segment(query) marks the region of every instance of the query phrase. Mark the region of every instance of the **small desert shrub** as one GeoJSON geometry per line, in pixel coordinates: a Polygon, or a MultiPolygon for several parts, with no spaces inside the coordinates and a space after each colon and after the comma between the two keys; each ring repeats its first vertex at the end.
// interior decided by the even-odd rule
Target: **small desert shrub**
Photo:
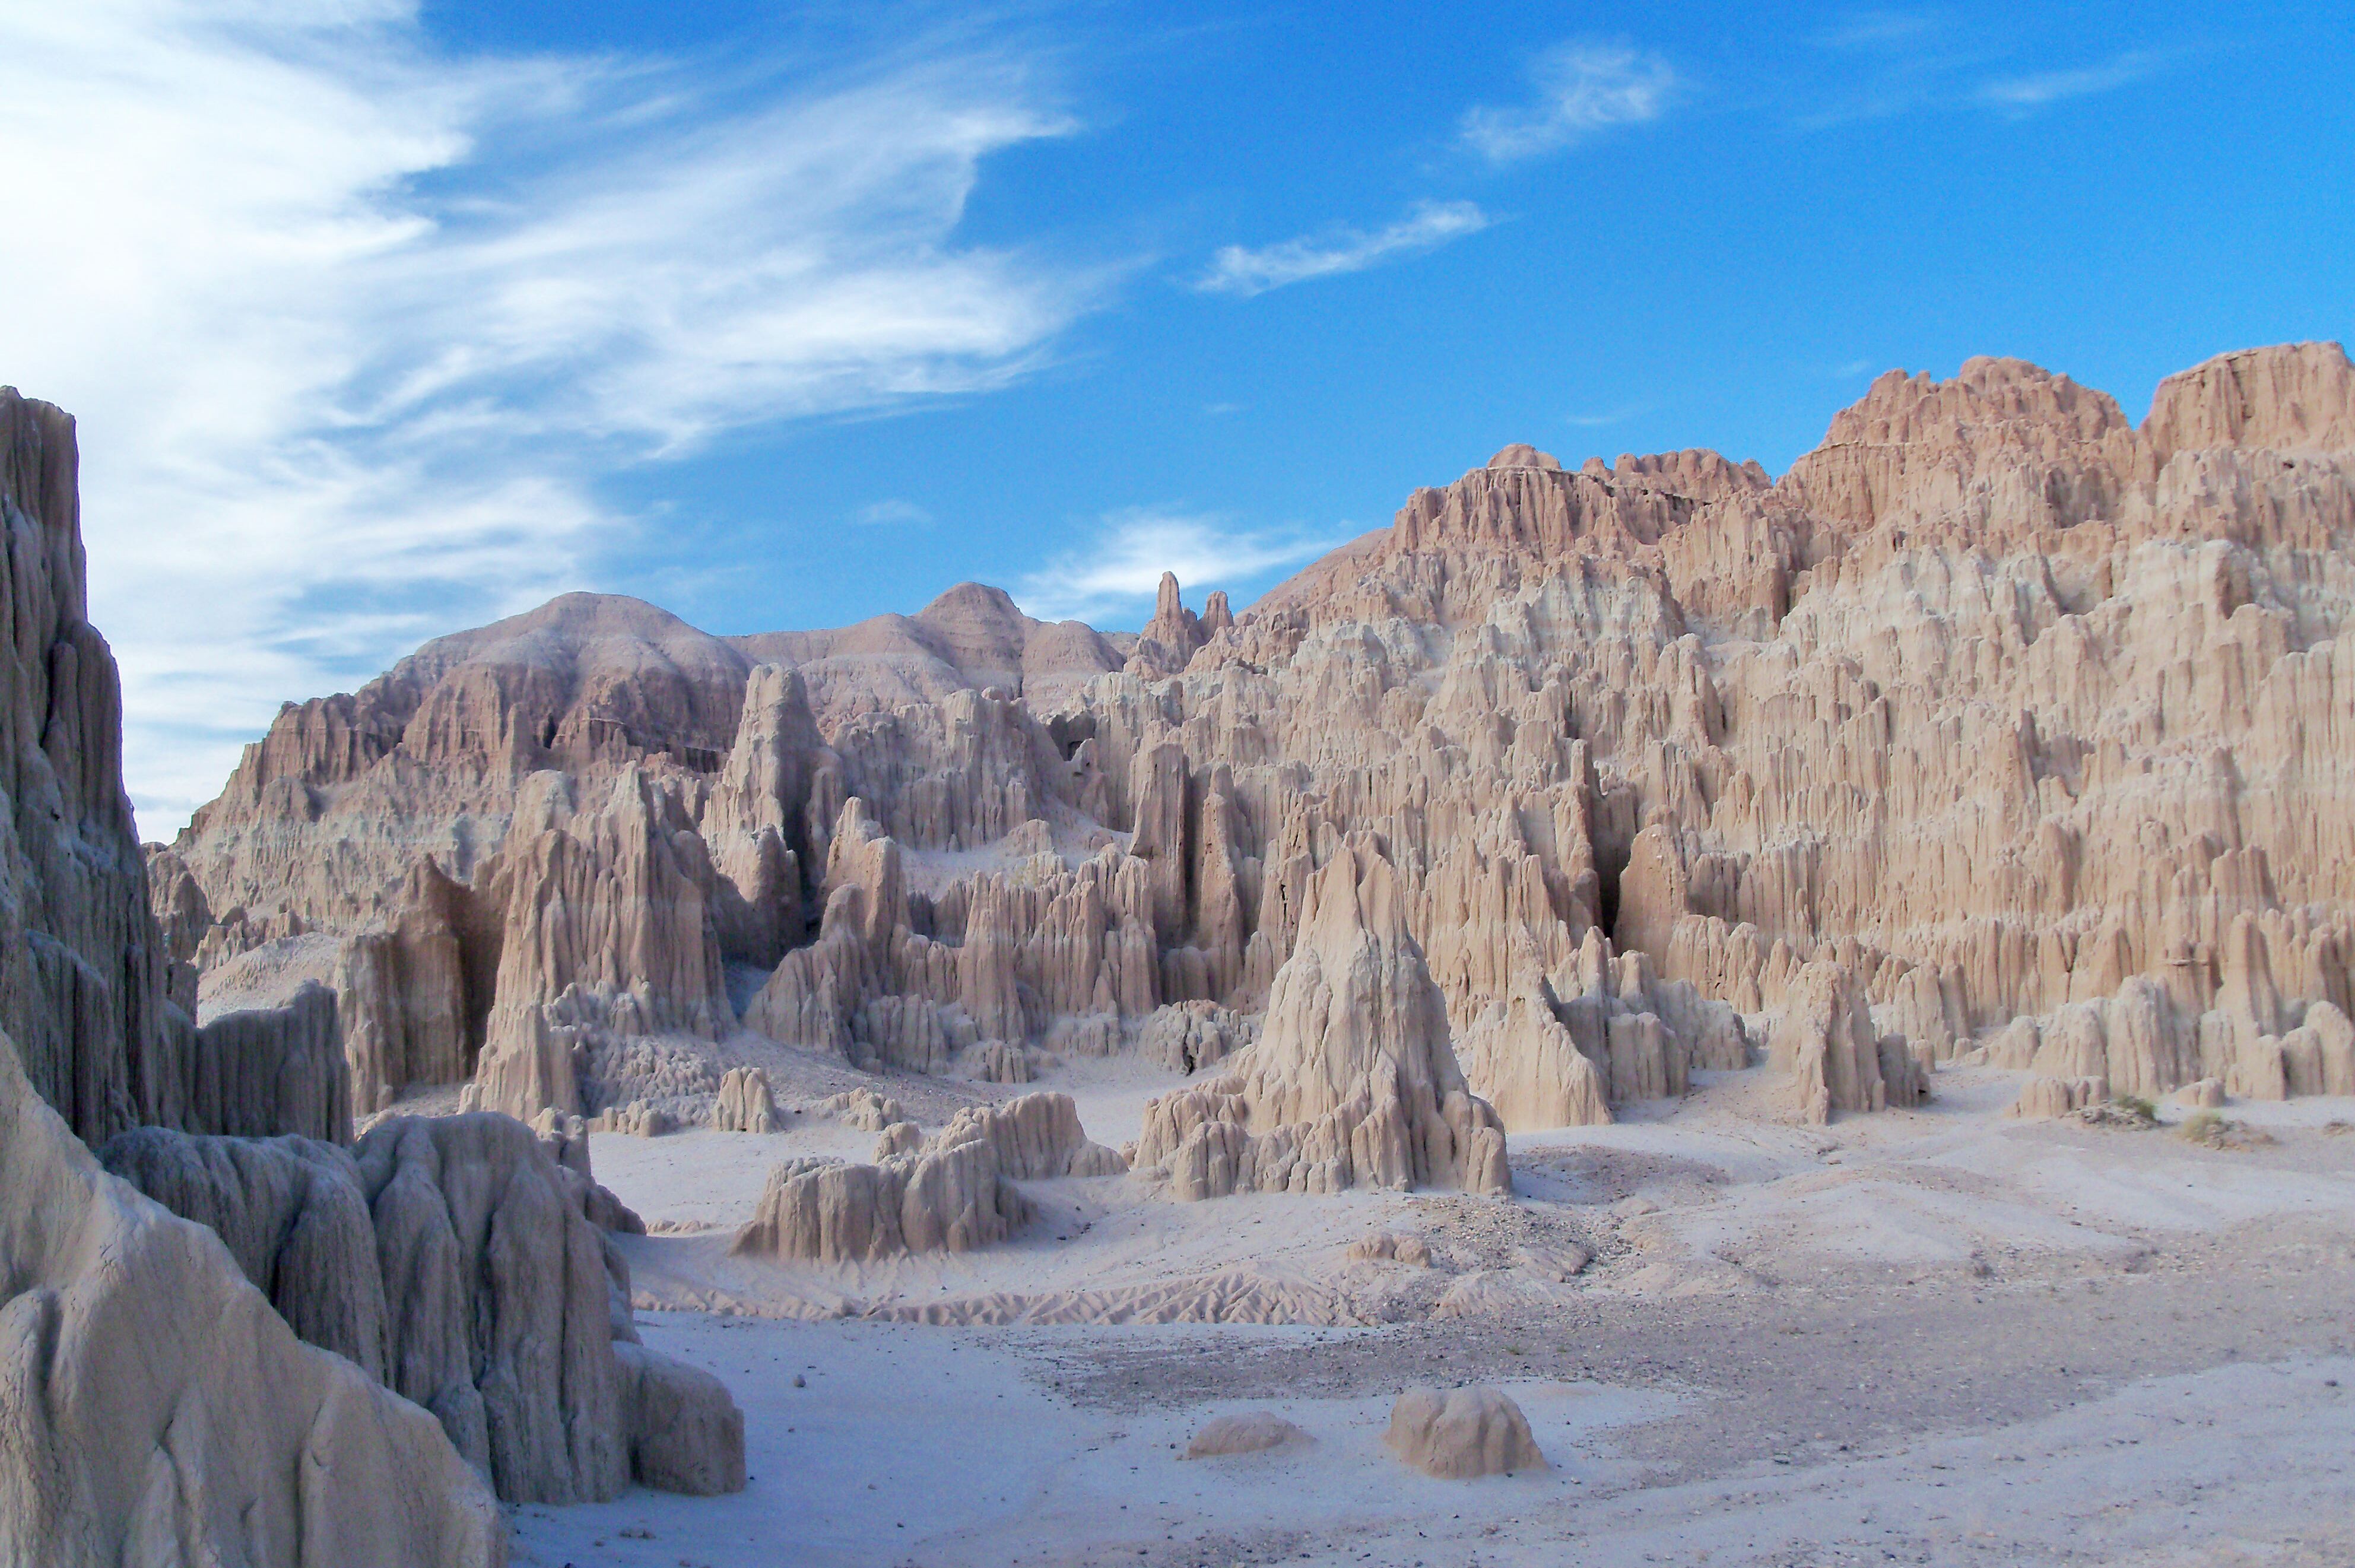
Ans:
{"type": "Polygon", "coordinates": [[[2229,1120],[2212,1111],[2201,1111],[2185,1118],[2179,1129],[2179,1135],[2188,1140],[2215,1149],[2243,1149],[2273,1144],[2275,1140],[2271,1134],[2261,1128],[2253,1128],[2229,1120]]]}
{"type": "Polygon", "coordinates": [[[2088,1105],[2072,1114],[2072,1118],[2090,1126],[2136,1130],[2147,1129],[2158,1125],[2155,1106],[2151,1101],[2136,1096],[2114,1096],[2099,1104],[2088,1105]]]}

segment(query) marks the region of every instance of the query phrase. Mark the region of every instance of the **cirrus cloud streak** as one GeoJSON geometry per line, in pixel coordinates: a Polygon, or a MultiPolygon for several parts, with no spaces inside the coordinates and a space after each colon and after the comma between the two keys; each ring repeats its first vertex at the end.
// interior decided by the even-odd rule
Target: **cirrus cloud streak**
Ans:
{"type": "Polygon", "coordinates": [[[1003,387],[1051,359],[1059,333],[1106,297],[1116,272],[957,239],[966,201],[990,154],[1074,130],[1033,65],[1017,54],[954,44],[792,70],[601,57],[456,58],[437,49],[410,3],[325,0],[229,9],[175,0],[85,0],[0,14],[0,206],[13,220],[1,270],[0,377],[80,419],[93,619],[111,635],[125,676],[126,773],[146,833],[165,834],[215,788],[282,699],[362,679],[420,640],[586,584],[599,553],[636,526],[601,499],[600,480],[636,464],[687,453],[729,430],[1003,387]]]}

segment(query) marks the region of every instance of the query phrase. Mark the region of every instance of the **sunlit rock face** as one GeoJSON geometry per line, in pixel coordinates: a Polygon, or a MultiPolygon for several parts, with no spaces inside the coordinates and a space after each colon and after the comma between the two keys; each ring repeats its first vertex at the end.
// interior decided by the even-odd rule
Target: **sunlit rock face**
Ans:
{"type": "Polygon", "coordinates": [[[1596,1118],[1764,1053],[1809,1116],[1912,1104],[1930,1069],[2009,1021],[2115,1002],[2120,1081],[2161,1090],[2211,1077],[2259,1095],[2329,1079],[2330,1014],[2349,1012],[2355,661],[2355,373],[2335,344],[2230,354],[2162,382],[2139,429],[2109,396],[2015,359],[1974,358],[1948,379],[1891,371],[1782,477],[1700,451],[1568,464],[1523,444],[1404,505],[1392,527],[1337,549],[1246,610],[1188,610],[1173,578],[1138,638],[1031,623],[996,592],[966,585],[921,613],[833,632],[710,639],[636,602],[579,596],[427,648],[357,694],[290,707],[175,850],[206,901],[247,943],[293,931],[403,943],[429,993],[351,1082],[363,1110],[415,1079],[472,1077],[485,1104],[595,1109],[622,1095],[708,1120],[719,1089],[628,1042],[709,1040],[741,1025],[864,1065],[1020,1076],[1028,1052],[1169,1051],[1158,1009],[1199,1003],[1238,1021],[1211,1061],[1268,1028],[1317,881],[1342,854],[1376,856],[1467,1081],[1517,1127],[1596,1118]]]}

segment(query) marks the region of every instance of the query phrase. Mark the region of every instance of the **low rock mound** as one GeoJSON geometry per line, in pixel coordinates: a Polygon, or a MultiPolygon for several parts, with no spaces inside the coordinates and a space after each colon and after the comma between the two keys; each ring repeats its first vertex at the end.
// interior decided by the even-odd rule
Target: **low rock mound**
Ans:
{"type": "Polygon", "coordinates": [[[1448,1390],[1415,1389],[1402,1392],[1394,1405],[1383,1440],[1398,1458],[1438,1478],[1462,1479],[1548,1467],[1521,1411],[1510,1398],[1494,1388],[1476,1386],[1448,1390]]]}
{"type": "Polygon", "coordinates": [[[1308,1434],[1295,1424],[1270,1411],[1252,1411],[1214,1418],[1192,1437],[1182,1457],[1190,1460],[1257,1453],[1291,1445],[1305,1445],[1315,1441],[1308,1434]]]}
{"type": "Polygon", "coordinates": [[[2017,1099],[2005,1112],[2006,1116],[2017,1119],[2047,1119],[2062,1117],[2107,1101],[2109,1094],[2107,1080],[2096,1077],[2060,1078],[2036,1074],[2025,1082],[2017,1099]]]}
{"type": "Polygon", "coordinates": [[[911,1121],[911,1117],[900,1103],[872,1089],[860,1088],[832,1095],[817,1103],[815,1110],[835,1116],[846,1125],[858,1131],[879,1132],[895,1124],[911,1121]]]}
{"type": "Polygon", "coordinates": [[[1119,1153],[1087,1141],[1070,1096],[1041,1093],[960,1111],[940,1133],[907,1153],[884,1153],[902,1146],[904,1137],[888,1137],[873,1165],[802,1157],[773,1168],[754,1218],[738,1232],[732,1252],[826,1262],[860,1262],[925,1251],[967,1252],[1005,1240],[1030,1218],[1030,1204],[1014,1185],[1017,1180],[1115,1174],[1126,1168],[1119,1153]]]}

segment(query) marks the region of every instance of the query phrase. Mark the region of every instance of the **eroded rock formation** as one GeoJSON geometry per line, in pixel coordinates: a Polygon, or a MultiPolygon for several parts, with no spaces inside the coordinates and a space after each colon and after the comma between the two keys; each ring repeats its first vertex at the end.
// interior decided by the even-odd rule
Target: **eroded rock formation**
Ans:
{"type": "MultiPolygon", "coordinates": [[[[1920,1083],[1881,1041],[1934,1069],[2014,1020],[2115,1000],[2152,1089],[2212,1073],[2264,1093],[2328,1079],[2328,1040],[2298,1034],[2318,1005],[2350,1011],[2352,716],[2355,373],[2334,344],[2230,354],[2162,383],[2139,430],[2107,396],[2018,360],[1974,358],[1951,378],[1888,373],[1783,476],[1699,451],[1569,464],[1516,444],[1236,614],[1220,601],[1195,615],[1172,579],[1136,640],[1028,622],[995,591],[960,587],[922,613],[837,632],[711,640],[634,602],[580,597],[428,648],[359,694],[290,709],[176,849],[210,909],[241,911],[240,932],[391,930],[426,853],[480,910],[463,969],[496,974],[496,996],[442,984],[432,1014],[469,1019],[465,1061],[434,1044],[424,1072],[475,1072],[490,1104],[572,1104],[602,1109],[604,1039],[694,1038],[730,1022],[711,977],[734,963],[765,974],[744,1022],[861,1065],[1019,1076],[1039,1058],[1149,1048],[1198,1069],[1237,1043],[1159,1013],[1175,1003],[1266,1014],[1316,879],[1356,834],[1385,845],[1401,911],[1469,1064],[1525,1124],[1683,1091],[1694,1071],[1742,1065],[1819,964],[1848,975],[1864,1012],[1806,986],[1823,1045],[1786,1051],[1806,1110],[1908,1103],[1920,1083]],[[641,791],[598,874],[666,900],[592,943],[514,942],[577,865],[522,857],[516,826],[564,778],[568,801],[605,802],[629,769],[641,791]],[[1548,1012],[1598,1080],[1586,1087],[1548,1012]]],[[[675,1091],[676,1115],[709,1117],[717,1082],[675,1091]]]]}
{"type": "Polygon", "coordinates": [[[1402,1461],[1441,1479],[1463,1479],[1548,1467],[1521,1410],[1508,1396],[1491,1387],[1473,1386],[1450,1389],[1414,1389],[1404,1392],[1395,1402],[1384,1435],[1384,1445],[1402,1461]]]}
{"type": "Polygon", "coordinates": [[[967,1252],[1004,1240],[1030,1217],[1030,1206],[1015,1183],[1021,1180],[1115,1174],[1126,1168],[1119,1153],[1087,1140],[1069,1095],[1042,1093],[960,1111],[941,1132],[915,1146],[890,1135],[911,1125],[900,1119],[880,1125],[887,1141],[875,1164],[858,1164],[803,1156],[773,1168],[754,1218],[739,1231],[732,1246],[735,1253],[825,1262],[862,1262],[927,1251],[967,1252]]]}
{"type": "Polygon", "coordinates": [[[1135,1163],[1167,1169],[1176,1196],[1195,1200],[1244,1190],[1335,1192],[1357,1187],[1441,1186],[1476,1192],[1509,1191],[1502,1125],[1492,1107],[1470,1094],[1451,1047],[1444,1003],[1406,927],[1401,881],[1378,845],[1362,837],[1344,844],[1311,885],[1294,950],[1275,976],[1261,1039],[1227,1063],[1220,1078],[1166,1095],[1148,1105],[1135,1163]]]}
{"type": "Polygon", "coordinates": [[[383,1300],[364,1288],[276,1292],[278,1275],[356,1266],[363,1255],[355,1211],[332,1177],[350,1157],[319,1143],[276,1175],[230,1157],[190,1176],[184,1191],[225,1223],[221,1232],[180,1219],[99,1166],[89,1147],[144,1126],[348,1136],[333,997],[315,992],[293,1011],[240,1014],[199,1032],[172,976],[176,944],[197,933],[158,927],[120,772],[119,679],[103,639],[86,623],[72,421],[58,410],[0,391],[0,1561],[96,1568],[135,1563],[503,1563],[506,1534],[494,1499],[430,1414],[378,1383],[363,1363],[388,1322],[383,1300]],[[249,1285],[247,1267],[270,1271],[272,1297],[249,1285]],[[363,1360],[305,1345],[296,1327],[363,1360]]]}

